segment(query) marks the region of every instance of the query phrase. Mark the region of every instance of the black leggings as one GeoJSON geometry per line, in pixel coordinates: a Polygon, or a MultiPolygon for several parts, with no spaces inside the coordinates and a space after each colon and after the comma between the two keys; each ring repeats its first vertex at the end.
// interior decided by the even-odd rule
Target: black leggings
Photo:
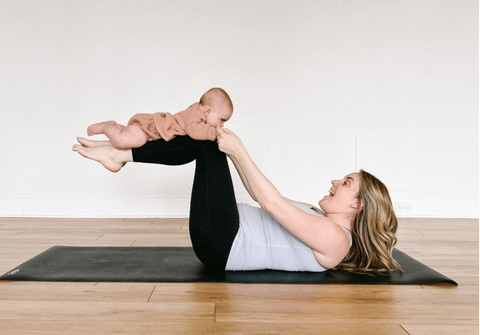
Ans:
{"type": "Polygon", "coordinates": [[[147,142],[143,147],[132,149],[133,162],[153,163],[167,165],[182,165],[196,160],[196,165],[191,198],[189,224],[190,236],[194,250],[198,258],[208,267],[225,269],[226,264],[230,250],[239,227],[239,216],[231,177],[226,155],[219,150],[217,142],[194,140],[187,136],[178,136],[167,142],[163,139],[147,142]]]}

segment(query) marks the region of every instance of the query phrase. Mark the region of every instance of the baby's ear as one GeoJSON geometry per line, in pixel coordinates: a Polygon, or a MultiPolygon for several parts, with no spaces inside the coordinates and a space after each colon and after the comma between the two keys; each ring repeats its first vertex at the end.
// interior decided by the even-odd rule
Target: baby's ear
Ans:
{"type": "Polygon", "coordinates": [[[205,106],[204,114],[207,115],[211,112],[211,107],[209,106],[205,106]]]}

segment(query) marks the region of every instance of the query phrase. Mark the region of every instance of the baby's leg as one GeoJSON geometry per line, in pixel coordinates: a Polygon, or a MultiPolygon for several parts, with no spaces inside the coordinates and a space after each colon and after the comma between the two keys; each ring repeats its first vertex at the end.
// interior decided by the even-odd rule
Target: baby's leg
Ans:
{"type": "Polygon", "coordinates": [[[87,129],[87,133],[89,137],[90,136],[97,134],[103,134],[103,127],[107,124],[115,125],[118,124],[114,121],[104,121],[106,122],[102,122],[90,125],[87,129]]]}
{"type": "Polygon", "coordinates": [[[118,149],[122,150],[140,147],[147,142],[147,136],[143,130],[139,126],[133,125],[123,126],[123,125],[107,123],[103,127],[103,132],[110,140],[113,146],[118,149]]]}

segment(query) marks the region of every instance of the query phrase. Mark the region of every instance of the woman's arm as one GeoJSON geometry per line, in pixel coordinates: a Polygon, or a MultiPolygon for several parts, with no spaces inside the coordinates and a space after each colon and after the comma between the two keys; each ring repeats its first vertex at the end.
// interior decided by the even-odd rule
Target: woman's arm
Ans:
{"type": "Polygon", "coordinates": [[[269,205],[269,203],[275,199],[278,201],[286,201],[274,186],[263,174],[256,166],[247,151],[240,139],[232,132],[230,130],[222,128],[217,128],[217,138],[219,145],[219,149],[226,154],[233,162],[247,190],[256,201],[266,210],[269,205]]]}
{"type": "Polygon", "coordinates": [[[252,190],[251,189],[247,179],[241,167],[234,157],[230,157],[240,177],[245,188],[248,192],[251,197],[254,201],[258,201],[257,200],[252,190]]]}
{"type": "Polygon", "coordinates": [[[343,229],[328,218],[310,214],[292,205],[288,199],[284,198],[271,182],[267,179],[254,163],[240,139],[232,132],[227,129],[217,128],[217,138],[220,150],[224,152],[231,158],[240,174],[244,184],[248,185],[249,191],[263,209],[273,216],[278,222],[298,238],[313,249],[316,258],[322,266],[329,268],[337,265],[346,255],[350,246],[350,242],[343,229]]]}

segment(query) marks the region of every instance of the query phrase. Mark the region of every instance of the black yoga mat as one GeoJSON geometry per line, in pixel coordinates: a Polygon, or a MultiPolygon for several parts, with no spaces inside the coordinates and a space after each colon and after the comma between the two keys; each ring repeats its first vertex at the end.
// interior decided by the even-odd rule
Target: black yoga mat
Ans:
{"type": "Polygon", "coordinates": [[[214,271],[205,268],[195,255],[192,247],[83,247],[55,246],[38,255],[1,276],[0,280],[37,281],[105,282],[189,282],[299,284],[361,284],[412,285],[431,284],[441,282],[445,282],[457,285],[457,283],[396,249],[393,254],[395,259],[402,265],[403,272],[395,271],[385,275],[371,275],[350,273],[342,270],[331,270],[319,273],[309,272],[290,272],[270,270],[250,271],[214,271]]]}

